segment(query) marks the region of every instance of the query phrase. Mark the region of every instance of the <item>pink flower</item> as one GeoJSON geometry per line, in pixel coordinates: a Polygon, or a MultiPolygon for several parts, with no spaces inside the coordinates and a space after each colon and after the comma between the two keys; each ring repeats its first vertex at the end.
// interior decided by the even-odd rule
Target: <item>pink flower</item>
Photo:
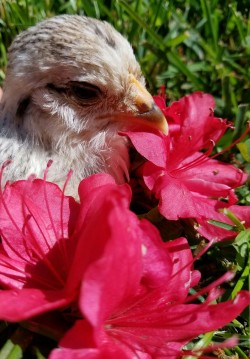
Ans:
{"type": "Polygon", "coordinates": [[[163,110],[169,122],[169,137],[159,132],[149,133],[136,131],[126,133],[136,149],[147,161],[141,171],[145,184],[155,195],[159,200],[159,210],[167,219],[174,220],[181,218],[209,218],[211,214],[211,198],[216,199],[223,197],[227,199],[231,205],[237,201],[233,189],[243,184],[248,176],[237,168],[209,157],[214,145],[224,133],[228,126],[224,121],[213,116],[214,101],[210,95],[197,92],[173,103],[163,110]],[[205,148],[207,152],[200,152],[205,148]]]}
{"type": "Polygon", "coordinates": [[[79,285],[84,268],[79,259],[78,246],[82,247],[81,258],[88,248],[88,242],[92,224],[94,231],[98,231],[96,212],[97,202],[102,200],[102,196],[98,195],[100,186],[103,196],[113,195],[112,188],[119,190],[120,200],[126,197],[128,202],[130,197],[130,188],[126,185],[117,187],[110,175],[95,175],[83,181],[80,187],[81,204],[77,203],[72,197],[65,196],[58,186],[40,179],[18,181],[12,184],[6,184],[4,192],[0,194],[0,230],[2,241],[0,249],[0,284],[5,290],[0,291],[0,319],[14,322],[29,319],[39,314],[59,308],[63,309],[70,307],[77,311],[76,301],[78,297],[79,285]],[[73,274],[76,263],[78,263],[77,274],[73,274]]]}
{"type": "MultiPolygon", "coordinates": [[[[159,358],[178,358],[183,355],[182,346],[200,334],[216,329],[234,319],[250,301],[250,293],[241,291],[234,300],[215,305],[211,303],[222,293],[214,287],[223,281],[219,280],[201,293],[208,292],[207,300],[200,304],[192,304],[196,296],[189,296],[189,289],[198,283],[200,274],[192,269],[193,259],[187,241],[183,238],[164,244],[156,228],[145,220],[140,221],[130,209],[131,192],[128,185],[117,186],[109,175],[100,174],[85,179],[79,186],[80,205],[70,197],[65,196],[58,186],[43,180],[21,181],[6,185],[3,193],[0,192],[0,228],[2,239],[0,258],[0,282],[4,289],[0,293],[0,318],[14,322],[28,319],[38,326],[42,317],[35,317],[46,312],[49,326],[52,331],[58,317],[68,315],[72,326],[60,340],[60,349],[54,349],[49,358],[118,358],[130,359],[135,356],[142,359],[159,358]]],[[[67,325],[60,331],[59,336],[67,329],[67,325]]]]}
{"type": "Polygon", "coordinates": [[[64,291],[75,245],[71,240],[73,232],[73,225],[79,211],[79,204],[69,197],[65,197],[57,185],[37,179],[33,181],[18,181],[12,184],[6,184],[4,191],[1,195],[0,202],[0,230],[2,241],[2,246],[0,250],[0,283],[6,290],[0,291],[0,318],[9,321],[20,321],[52,309],[65,306],[74,299],[71,294],[64,291]]]}
{"type": "Polygon", "coordinates": [[[208,289],[209,294],[206,301],[200,304],[189,303],[199,295],[192,297],[188,295],[189,289],[199,281],[199,273],[192,270],[193,261],[191,252],[185,239],[181,238],[171,242],[164,244],[155,228],[149,223],[145,221],[138,222],[127,212],[124,219],[124,208],[107,198],[114,205],[109,207],[109,216],[115,223],[109,237],[104,246],[99,244],[100,238],[95,237],[92,243],[93,248],[99,247],[103,255],[90,263],[83,276],[79,302],[79,306],[84,319],[77,320],[75,324],[65,335],[59,343],[60,348],[53,351],[48,359],[73,358],[122,358],[127,359],[136,358],[140,359],[161,358],[177,359],[183,355],[182,346],[201,333],[217,329],[232,320],[250,301],[250,293],[243,291],[239,293],[236,300],[213,305],[212,302],[222,293],[216,289],[208,289]]]}

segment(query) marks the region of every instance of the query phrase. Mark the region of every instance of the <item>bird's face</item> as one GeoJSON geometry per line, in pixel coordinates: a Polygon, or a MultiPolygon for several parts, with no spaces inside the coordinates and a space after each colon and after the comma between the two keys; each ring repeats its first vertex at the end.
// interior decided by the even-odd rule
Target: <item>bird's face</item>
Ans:
{"type": "Polygon", "coordinates": [[[1,119],[6,124],[4,133],[9,130],[9,138],[14,134],[32,148],[46,154],[58,164],[57,175],[51,179],[64,178],[64,172],[74,167],[76,181],[90,174],[102,171],[112,173],[119,183],[127,179],[129,158],[126,138],[118,135],[117,131],[145,125],[167,132],[167,123],[162,113],[154,103],[153,99],[146,89],[140,67],[127,40],[108,23],[82,16],[62,15],[44,21],[18,35],[9,49],[9,60],[1,105],[2,109],[1,119]]]}
{"type": "Polygon", "coordinates": [[[23,123],[29,130],[43,132],[47,135],[52,134],[59,129],[70,133],[81,134],[88,137],[91,133],[104,129],[108,126],[120,129],[139,123],[143,123],[167,131],[166,121],[145,87],[145,82],[130,45],[110,24],[94,19],[78,16],[69,16],[65,15],[52,18],[40,23],[17,36],[9,51],[9,62],[5,85],[3,102],[5,107],[18,124],[23,123]],[[32,119],[32,126],[26,118],[32,119]],[[34,112],[39,115],[34,118],[34,112]]]}

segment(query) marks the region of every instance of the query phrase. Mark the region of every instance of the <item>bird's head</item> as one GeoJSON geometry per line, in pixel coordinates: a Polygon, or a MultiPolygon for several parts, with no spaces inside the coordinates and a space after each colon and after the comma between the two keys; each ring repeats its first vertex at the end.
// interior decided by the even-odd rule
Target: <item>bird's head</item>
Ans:
{"type": "Polygon", "coordinates": [[[9,49],[9,60],[3,94],[2,105],[4,117],[18,127],[20,132],[44,143],[54,142],[57,146],[69,139],[88,140],[93,142],[96,134],[112,132],[141,123],[167,132],[167,123],[162,113],[155,104],[152,97],[146,89],[140,66],[136,60],[131,46],[126,39],[109,24],[100,20],[74,15],[63,15],[48,19],[32,27],[18,35],[9,49]]]}

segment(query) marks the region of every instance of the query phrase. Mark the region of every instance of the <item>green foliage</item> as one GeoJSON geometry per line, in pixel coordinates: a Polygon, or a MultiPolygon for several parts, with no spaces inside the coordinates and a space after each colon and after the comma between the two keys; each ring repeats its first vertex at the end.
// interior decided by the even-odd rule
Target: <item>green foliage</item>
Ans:
{"type": "Polygon", "coordinates": [[[198,0],[175,1],[171,0],[138,0],[134,1],[118,0],[89,0],[85,1],[77,0],[59,1],[45,0],[2,0],[0,8],[0,78],[4,78],[4,71],[7,60],[6,52],[8,47],[16,34],[44,18],[63,13],[76,13],[104,19],[110,22],[122,33],[126,36],[133,46],[137,57],[142,67],[152,93],[155,93],[163,82],[166,86],[169,100],[176,99],[189,92],[200,90],[211,93],[216,97],[219,113],[225,117],[233,118],[237,115],[238,104],[249,103],[250,87],[250,27],[249,8],[247,0],[238,1],[198,0]]]}
{"type": "Polygon", "coordinates": [[[245,142],[241,142],[237,144],[237,146],[239,149],[241,153],[241,154],[245,161],[250,162],[250,139],[246,140],[245,142]]]}

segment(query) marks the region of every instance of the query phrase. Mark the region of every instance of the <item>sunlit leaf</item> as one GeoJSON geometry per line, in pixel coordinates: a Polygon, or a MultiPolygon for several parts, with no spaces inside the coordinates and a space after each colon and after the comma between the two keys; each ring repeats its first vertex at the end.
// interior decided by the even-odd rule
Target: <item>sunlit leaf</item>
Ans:
{"type": "Polygon", "coordinates": [[[250,139],[246,140],[245,142],[241,142],[237,144],[237,146],[239,149],[242,156],[245,160],[245,161],[250,162],[250,139]]]}

